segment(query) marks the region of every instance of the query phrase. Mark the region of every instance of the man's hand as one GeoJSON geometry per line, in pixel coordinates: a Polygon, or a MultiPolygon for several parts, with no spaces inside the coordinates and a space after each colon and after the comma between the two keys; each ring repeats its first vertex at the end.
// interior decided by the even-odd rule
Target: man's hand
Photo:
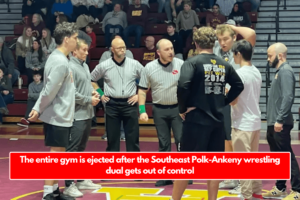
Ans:
{"type": "Polygon", "coordinates": [[[100,95],[97,91],[93,90],[92,95],[93,96],[97,98],[100,98],[100,95]]]}
{"type": "Polygon", "coordinates": [[[232,106],[233,106],[237,104],[238,102],[238,98],[237,98],[229,104],[232,106]]]}
{"type": "Polygon", "coordinates": [[[29,115],[29,116],[28,120],[32,122],[38,121],[37,120],[39,116],[39,113],[37,111],[33,110],[32,110],[29,115]]]}
{"type": "Polygon", "coordinates": [[[92,96],[92,105],[95,106],[100,102],[100,99],[94,96],[92,96]]]}
{"type": "Polygon", "coordinates": [[[148,121],[148,117],[147,113],[143,113],[141,114],[140,115],[140,120],[147,122],[148,121]]]}
{"type": "Polygon", "coordinates": [[[9,93],[9,91],[8,90],[4,90],[3,93],[4,95],[8,95],[9,93]]]}
{"type": "Polygon", "coordinates": [[[8,74],[8,78],[12,78],[12,75],[10,74],[8,74]]]}
{"type": "Polygon", "coordinates": [[[226,87],[225,90],[225,94],[227,95],[229,91],[226,87]]]}
{"type": "Polygon", "coordinates": [[[175,9],[172,13],[172,15],[175,19],[177,15],[175,9]]]}
{"type": "Polygon", "coordinates": [[[281,132],[283,129],[283,124],[280,124],[276,122],[274,126],[274,131],[277,132],[281,132]]]}
{"type": "Polygon", "coordinates": [[[192,107],[188,108],[186,112],[182,114],[179,114],[182,119],[185,120],[185,118],[186,114],[195,109],[197,108],[195,107],[192,107]]]}
{"type": "Polygon", "coordinates": [[[127,102],[131,105],[133,105],[138,102],[138,95],[133,95],[135,96],[130,97],[127,102]]]}
{"type": "Polygon", "coordinates": [[[101,97],[101,101],[105,103],[107,103],[110,99],[104,95],[101,97]]]}

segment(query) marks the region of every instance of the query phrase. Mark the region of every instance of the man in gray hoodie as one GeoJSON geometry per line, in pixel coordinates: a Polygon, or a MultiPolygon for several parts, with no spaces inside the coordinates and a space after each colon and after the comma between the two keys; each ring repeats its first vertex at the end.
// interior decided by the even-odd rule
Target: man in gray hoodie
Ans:
{"type": "MultiPolygon", "coordinates": [[[[72,72],[74,81],[75,88],[75,113],[73,125],[71,129],[71,134],[68,147],[66,151],[69,152],[82,152],[85,150],[88,139],[90,135],[91,127],[91,122],[94,115],[94,111],[93,106],[96,106],[100,101],[98,93],[93,89],[91,82],[91,77],[88,65],[85,62],[88,52],[89,48],[87,43],[83,40],[79,38],[76,50],[73,52],[73,56],[70,57],[70,63],[69,65],[72,72]],[[96,94],[93,97],[92,94],[96,94]]],[[[95,184],[90,180],[78,180],[75,186],[74,180],[66,180],[65,183],[66,187],[64,190],[64,194],[74,197],[80,197],[84,195],[77,189],[93,189],[93,190],[101,188],[101,185],[95,184]]]]}
{"type": "MultiPolygon", "coordinates": [[[[75,108],[75,88],[72,73],[69,67],[69,61],[67,57],[70,53],[70,52],[75,50],[77,45],[78,29],[74,23],[63,22],[63,23],[57,25],[54,34],[55,41],[57,45],[57,49],[50,55],[45,65],[44,76],[45,77],[44,86],[36,103],[29,115],[29,121],[33,122],[39,119],[44,122],[45,145],[50,147],[50,152],[65,152],[69,144],[69,140],[72,126],[73,125],[75,108]]],[[[57,180],[45,180],[43,199],[49,200],[60,199],[75,199],[66,196],[60,193],[57,180]]]]}

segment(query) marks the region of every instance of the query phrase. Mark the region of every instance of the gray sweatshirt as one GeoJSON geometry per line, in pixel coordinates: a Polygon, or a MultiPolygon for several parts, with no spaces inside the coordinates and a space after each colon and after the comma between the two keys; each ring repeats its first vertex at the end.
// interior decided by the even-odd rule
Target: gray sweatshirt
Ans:
{"type": "Polygon", "coordinates": [[[52,125],[64,127],[70,127],[73,125],[75,108],[75,89],[73,80],[72,73],[69,67],[69,61],[63,53],[56,49],[49,57],[46,63],[44,73],[44,86],[36,103],[33,109],[37,111],[40,114],[39,119],[44,122],[52,125]]]}
{"type": "Polygon", "coordinates": [[[39,56],[37,51],[31,52],[32,51],[28,52],[27,52],[25,60],[26,68],[30,69],[37,68],[41,69],[44,68],[46,61],[46,57],[44,53],[43,52],[42,62],[39,61],[38,56],[39,56]]]}
{"type": "Polygon", "coordinates": [[[84,62],[72,56],[71,56],[69,65],[73,75],[75,88],[75,114],[74,119],[77,120],[85,120],[90,119],[94,117],[94,110],[92,104],[92,91],[94,90],[91,84],[91,77],[88,65],[84,62]]]}
{"type": "Polygon", "coordinates": [[[288,125],[293,125],[293,116],[291,110],[294,101],[295,93],[295,78],[293,70],[291,66],[285,61],[278,69],[275,74],[274,80],[272,81],[267,107],[267,122],[268,126],[273,126],[277,122],[281,124],[288,125]]]}
{"type": "Polygon", "coordinates": [[[39,97],[41,90],[42,92],[43,87],[43,83],[42,81],[38,84],[37,84],[34,82],[30,83],[29,85],[28,100],[34,100],[36,101],[39,97]]]}
{"type": "Polygon", "coordinates": [[[105,27],[107,24],[116,25],[121,25],[123,28],[124,30],[127,26],[127,14],[123,11],[116,12],[112,11],[106,14],[103,20],[102,29],[104,33],[105,31],[105,27]]]}

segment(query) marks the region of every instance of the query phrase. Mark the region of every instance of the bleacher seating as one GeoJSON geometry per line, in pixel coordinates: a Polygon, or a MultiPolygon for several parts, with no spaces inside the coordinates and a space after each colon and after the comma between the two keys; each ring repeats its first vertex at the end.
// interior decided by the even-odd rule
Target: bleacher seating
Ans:
{"type": "MultiPolygon", "coordinates": [[[[158,3],[152,3],[150,6],[148,17],[149,22],[146,27],[145,31],[145,35],[141,39],[141,48],[128,48],[133,52],[134,58],[141,62],[142,56],[142,49],[145,45],[145,40],[148,35],[154,36],[156,43],[160,40],[165,33],[166,35],[167,24],[163,23],[167,18],[166,13],[157,13],[158,7],[158,3]],[[153,24],[151,19],[157,20],[162,22],[159,24],[153,24]]],[[[14,104],[8,104],[9,114],[3,118],[4,122],[19,122],[20,118],[23,117],[26,111],[26,101],[28,96],[27,81],[27,76],[22,75],[23,82],[22,89],[18,89],[17,84],[14,87],[15,96],[15,100],[14,104]]],[[[101,25],[97,24],[92,26],[95,33],[97,37],[97,47],[93,49],[89,53],[90,59],[89,66],[91,72],[99,62],[99,60],[103,52],[109,50],[105,46],[105,40],[101,25]]],[[[10,41],[15,38],[19,37],[23,31],[24,25],[16,24],[14,27],[14,36],[6,36],[5,41],[10,41]]],[[[147,94],[147,99],[146,110],[150,118],[152,118],[152,108],[151,101],[152,103],[151,90],[147,94]]],[[[255,25],[257,22],[257,12],[248,12],[250,18],[252,23],[252,27],[251,28],[255,29],[255,25]]],[[[104,123],[104,118],[103,120],[104,113],[102,109],[99,109],[96,114],[98,123],[104,123]]],[[[199,20],[202,24],[201,25],[205,26],[205,21],[206,15],[210,12],[201,12],[196,14],[198,14],[199,20]]],[[[153,124],[153,119],[149,119],[149,121],[145,123],[140,121],[140,124],[153,124]]],[[[123,10],[126,11],[128,7],[128,1],[123,5],[123,10]]],[[[131,44],[135,43],[134,42],[134,37],[130,37],[131,44]]],[[[29,15],[28,21],[31,21],[31,17],[29,15]]],[[[103,17],[99,17],[99,20],[102,21],[103,17]]],[[[196,4],[193,4],[194,9],[196,4]]]]}

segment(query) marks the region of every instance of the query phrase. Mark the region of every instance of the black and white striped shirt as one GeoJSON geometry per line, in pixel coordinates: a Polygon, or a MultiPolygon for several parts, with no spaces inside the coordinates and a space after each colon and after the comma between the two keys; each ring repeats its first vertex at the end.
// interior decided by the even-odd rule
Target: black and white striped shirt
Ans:
{"type": "Polygon", "coordinates": [[[148,63],[143,71],[141,81],[140,79],[139,86],[140,88],[145,89],[151,88],[152,94],[153,103],[155,104],[168,105],[172,105],[177,104],[177,88],[178,82],[180,75],[181,66],[184,64],[183,60],[174,57],[172,62],[166,65],[163,64],[157,59],[148,63]]]}
{"type": "Polygon", "coordinates": [[[92,72],[91,75],[92,81],[97,81],[102,78],[104,79],[104,95],[109,97],[116,98],[128,98],[136,94],[136,79],[140,79],[142,71],[144,68],[139,62],[133,59],[126,57],[121,63],[117,63],[113,58],[110,58],[105,61],[98,64],[92,72]]]}

